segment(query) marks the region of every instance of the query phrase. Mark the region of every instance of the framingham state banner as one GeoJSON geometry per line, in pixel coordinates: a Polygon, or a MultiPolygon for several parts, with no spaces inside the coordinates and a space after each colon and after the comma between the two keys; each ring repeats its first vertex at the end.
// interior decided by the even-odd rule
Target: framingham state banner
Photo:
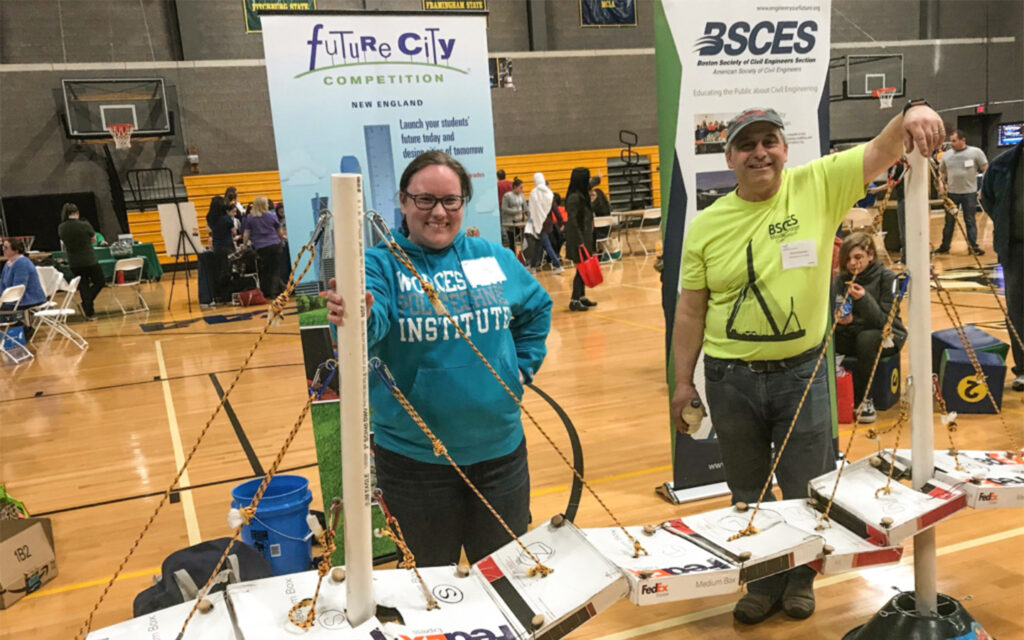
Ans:
{"type": "MultiPolygon", "coordinates": [[[[734,115],[749,107],[772,107],[783,116],[789,151],[788,167],[802,165],[828,151],[828,66],[830,55],[830,0],[659,0],[654,9],[664,243],[663,300],[667,331],[666,342],[669,397],[675,385],[671,348],[683,239],[692,218],[735,187],[735,179],[724,158],[726,124],[734,115]]],[[[712,423],[707,417],[696,436],[672,433],[674,477],[663,492],[669,499],[678,502],[727,492],[712,423]]],[[[705,399],[702,358],[698,363],[694,382],[705,399]]]]}

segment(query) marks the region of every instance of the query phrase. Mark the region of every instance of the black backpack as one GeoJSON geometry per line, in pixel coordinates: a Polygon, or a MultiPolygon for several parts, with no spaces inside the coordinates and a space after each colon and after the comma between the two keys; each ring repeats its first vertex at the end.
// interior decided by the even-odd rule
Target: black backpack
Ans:
{"type": "MultiPolygon", "coordinates": [[[[160,576],[154,578],[154,584],[137,595],[133,604],[133,616],[139,617],[195,598],[209,577],[228,544],[231,538],[220,538],[177,551],[168,556],[162,564],[160,576]]],[[[210,592],[222,591],[228,584],[269,577],[273,574],[270,565],[263,555],[247,544],[237,540],[214,582],[210,592]]]]}

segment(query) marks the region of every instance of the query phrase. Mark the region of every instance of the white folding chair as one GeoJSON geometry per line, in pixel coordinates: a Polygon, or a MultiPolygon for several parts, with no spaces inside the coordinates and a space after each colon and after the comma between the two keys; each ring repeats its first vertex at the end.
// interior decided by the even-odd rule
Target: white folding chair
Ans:
{"type": "Polygon", "coordinates": [[[113,282],[109,285],[112,289],[112,294],[124,315],[141,311],[150,311],[141,291],[144,262],[144,257],[133,257],[118,260],[115,264],[113,276],[113,282]],[[127,310],[120,300],[117,293],[118,289],[126,287],[135,289],[138,303],[135,307],[127,310]]]}
{"type": "Polygon", "coordinates": [[[602,238],[595,239],[595,246],[598,252],[599,258],[601,262],[612,260],[612,256],[607,246],[608,242],[612,236],[612,231],[614,220],[614,216],[596,216],[594,219],[594,233],[596,238],[598,229],[607,229],[607,234],[602,238]]]}
{"type": "Polygon", "coordinates": [[[637,230],[637,239],[644,251],[645,255],[649,257],[650,253],[644,241],[644,237],[653,233],[658,234],[656,239],[660,240],[661,236],[661,212],[660,208],[645,209],[640,221],[640,224],[637,230]]]}
{"type": "Polygon", "coordinates": [[[8,330],[20,324],[17,315],[17,307],[25,292],[25,285],[17,285],[5,289],[0,295],[0,310],[5,306],[11,307],[7,312],[0,311],[0,351],[17,363],[33,358],[34,354],[22,344],[9,335],[8,330]],[[12,348],[7,348],[8,341],[12,344],[12,348]]]}
{"type": "Polygon", "coordinates": [[[71,306],[81,279],[80,275],[76,276],[63,291],[64,296],[60,303],[53,307],[34,311],[33,316],[39,320],[39,329],[33,336],[33,340],[39,335],[44,326],[51,329],[51,338],[54,331],[59,333],[68,339],[79,348],[83,350],[88,346],[87,341],[79,334],[68,326],[67,321],[68,316],[73,315],[77,312],[71,306]]]}

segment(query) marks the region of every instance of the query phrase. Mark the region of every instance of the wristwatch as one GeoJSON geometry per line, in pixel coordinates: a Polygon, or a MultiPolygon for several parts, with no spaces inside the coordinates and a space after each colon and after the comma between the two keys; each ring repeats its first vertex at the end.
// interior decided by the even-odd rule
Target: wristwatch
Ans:
{"type": "Polygon", "coordinates": [[[902,111],[902,115],[905,115],[910,108],[921,105],[927,106],[931,106],[925,99],[921,98],[917,99],[912,99],[908,100],[904,107],[902,111]]]}

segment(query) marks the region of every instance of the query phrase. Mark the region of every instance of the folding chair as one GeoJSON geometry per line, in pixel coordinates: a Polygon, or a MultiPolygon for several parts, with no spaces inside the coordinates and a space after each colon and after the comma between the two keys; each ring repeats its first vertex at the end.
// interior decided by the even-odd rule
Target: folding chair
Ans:
{"type": "Polygon", "coordinates": [[[112,289],[112,294],[124,315],[141,311],[150,311],[141,291],[144,262],[144,257],[133,257],[118,260],[115,264],[113,276],[113,282],[109,285],[112,289]],[[117,294],[118,289],[127,287],[135,289],[138,302],[136,306],[127,310],[120,300],[117,294]]]}
{"type": "Polygon", "coordinates": [[[31,351],[8,334],[8,330],[20,324],[17,318],[17,307],[25,293],[25,285],[17,285],[5,289],[0,296],[0,307],[11,306],[7,313],[0,311],[0,351],[12,359],[16,364],[34,357],[31,351]],[[8,341],[14,345],[10,350],[6,348],[8,341]]]}
{"type": "Polygon", "coordinates": [[[658,234],[657,239],[660,240],[661,226],[661,212],[660,208],[650,208],[644,210],[637,232],[637,239],[644,251],[645,255],[649,257],[650,253],[644,241],[644,236],[654,233],[658,234]]]}
{"type": "Polygon", "coordinates": [[[68,339],[80,349],[84,350],[88,345],[87,341],[75,331],[68,326],[67,321],[68,316],[75,314],[75,309],[70,308],[81,279],[80,275],[76,276],[64,291],[64,297],[60,303],[54,307],[34,311],[33,315],[40,321],[39,329],[33,336],[33,340],[40,334],[43,326],[49,327],[51,331],[59,333],[68,339]]]}
{"type": "Polygon", "coordinates": [[[595,238],[597,235],[597,230],[603,228],[607,229],[607,236],[595,239],[595,246],[599,256],[599,260],[603,262],[612,260],[612,256],[607,246],[608,242],[612,237],[612,233],[614,222],[614,216],[598,216],[594,218],[594,228],[595,238]]]}

